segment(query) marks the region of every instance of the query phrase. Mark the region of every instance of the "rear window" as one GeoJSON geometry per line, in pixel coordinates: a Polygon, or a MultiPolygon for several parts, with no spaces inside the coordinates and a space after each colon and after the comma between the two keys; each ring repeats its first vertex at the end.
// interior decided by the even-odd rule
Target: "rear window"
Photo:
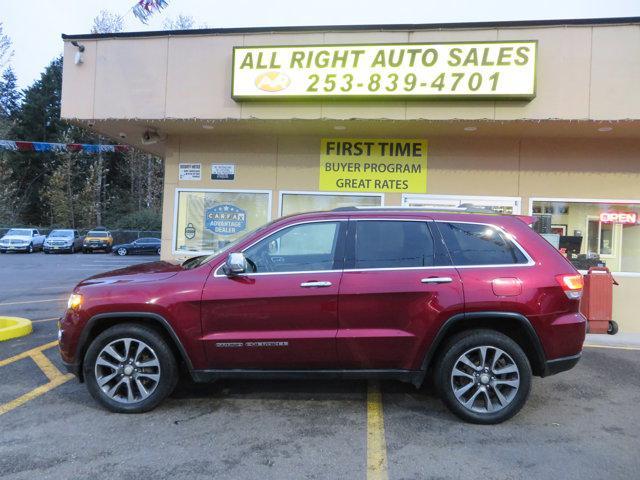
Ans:
{"type": "Polygon", "coordinates": [[[526,264],[528,261],[524,254],[507,238],[502,231],[490,225],[465,223],[451,223],[439,222],[438,225],[452,258],[453,264],[461,266],[476,265],[495,265],[526,264]]]}
{"type": "Polygon", "coordinates": [[[394,268],[434,266],[434,246],[432,237],[426,223],[414,221],[361,221],[356,222],[355,269],[372,268],[394,268]]]}
{"type": "Polygon", "coordinates": [[[87,236],[91,237],[104,238],[108,237],[108,232],[104,231],[89,231],[87,234],[87,236]]]}

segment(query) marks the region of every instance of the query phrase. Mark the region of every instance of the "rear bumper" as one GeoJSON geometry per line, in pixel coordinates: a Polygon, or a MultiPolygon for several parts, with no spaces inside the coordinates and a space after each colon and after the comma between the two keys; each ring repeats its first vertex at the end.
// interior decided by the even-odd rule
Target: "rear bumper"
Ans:
{"type": "Polygon", "coordinates": [[[558,373],[572,369],[576,365],[580,359],[582,354],[578,352],[578,354],[546,361],[544,371],[542,376],[544,377],[554,375],[558,373]]]}

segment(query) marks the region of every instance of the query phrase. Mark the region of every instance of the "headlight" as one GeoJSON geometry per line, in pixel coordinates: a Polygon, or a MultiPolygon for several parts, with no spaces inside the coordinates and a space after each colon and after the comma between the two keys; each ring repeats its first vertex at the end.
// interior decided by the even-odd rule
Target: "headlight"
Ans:
{"type": "Polygon", "coordinates": [[[80,294],[72,293],[69,298],[68,300],[68,304],[67,305],[68,309],[76,309],[80,307],[82,303],[82,295],[80,294]]]}

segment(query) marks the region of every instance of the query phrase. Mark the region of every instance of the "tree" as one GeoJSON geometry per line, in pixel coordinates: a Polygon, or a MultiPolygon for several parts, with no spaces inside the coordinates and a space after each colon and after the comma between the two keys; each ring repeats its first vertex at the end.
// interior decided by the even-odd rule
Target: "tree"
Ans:
{"type": "Polygon", "coordinates": [[[13,119],[19,110],[21,95],[17,87],[17,80],[12,68],[8,67],[4,72],[0,80],[0,118],[9,119],[13,119]]]}
{"type": "Polygon", "coordinates": [[[174,19],[166,18],[163,23],[163,30],[189,30],[195,28],[195,20],[190,16],[180,14],[174,19]]]}
{"type": "Polygon", "coordinates": [[[2,21],[0,24],[0,70],[3,70],[13,55],[12,43],[10,38],[8,35],[4,34],[2,21]]]}
{"type": "Polygon", "coordinates": [[[91,29],[91,33],[114,33],[121,32],[124,28],[124,18],[120,15],[111,13],[103,9],[93,20],[93,25],[91,29]]]}

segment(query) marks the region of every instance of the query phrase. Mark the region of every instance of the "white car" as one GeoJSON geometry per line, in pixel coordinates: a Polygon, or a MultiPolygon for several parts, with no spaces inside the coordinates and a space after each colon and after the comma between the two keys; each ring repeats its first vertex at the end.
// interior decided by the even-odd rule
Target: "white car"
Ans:
{"type": "Polygon", "coordinates": [[[41,235],[37,229],[17,228],[9,230],[0,240],[0,253],[5,253],[9,251],[21,251],[31,253],[38,249],[42,251],[45,238],[45,235],[41,235]]]}

